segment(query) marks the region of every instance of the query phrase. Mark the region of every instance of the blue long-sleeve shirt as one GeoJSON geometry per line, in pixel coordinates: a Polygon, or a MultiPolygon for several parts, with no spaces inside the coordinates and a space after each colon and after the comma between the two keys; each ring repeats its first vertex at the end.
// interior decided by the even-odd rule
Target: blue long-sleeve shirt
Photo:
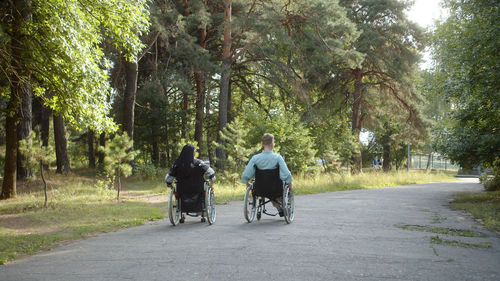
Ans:
{"type": "Polygon", "coordinates": [[[276,165],[279,165],[279,172],[281,180],[288,184],[292,182],[292,176],[282,156],[271,151],[263,151],[260,153],[255,155],[251,158],[244,171],[242,177],[242,183],[247,184],[249,180],[255,177],[255,166],[259,169],[263,170],[266,169],[272,169],[276,168],[276,165]]]}

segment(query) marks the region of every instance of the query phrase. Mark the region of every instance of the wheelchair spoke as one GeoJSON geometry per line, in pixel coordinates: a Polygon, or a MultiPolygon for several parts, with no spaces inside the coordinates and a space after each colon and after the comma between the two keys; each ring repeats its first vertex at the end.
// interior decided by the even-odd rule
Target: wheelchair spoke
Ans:
{"type": "Polygon", "coordinates": [[[283,194],[283,205],[282,203],[284,214],[285,220],[288,224],[292,222],[294,218],[294,199],[293,190],[290,190],[288,186],[285,187],[283,194]]]}
{"type": "Polygon", "coordinates": [[[175,226],[175,225],[179,224],[180,218],[181,220],[181,215],[180,200],[175,196],[175,192],[174,188],[172,188],[170,193],[168,207],[169,221],[170,219],[171,224],[175,226]]]}
{"type": "Polygon", "coordinates": [[[247,189],[245,193],[244,206],[244,211],[243,209],[245,219],[249,222],[249,223],[253,221],[255,217],[257,206],[256,202],[256,198],[253,194],[253,185],[250,185],[247,189]]]}
{"type": "Polygon", "coordinates": [[[216,212],[215,199],[213,189],[212,187],[209,187],[207,192],[206,193],[206,208],[207,218],[210,225],[214,223],[216,219],[216,212]]]}

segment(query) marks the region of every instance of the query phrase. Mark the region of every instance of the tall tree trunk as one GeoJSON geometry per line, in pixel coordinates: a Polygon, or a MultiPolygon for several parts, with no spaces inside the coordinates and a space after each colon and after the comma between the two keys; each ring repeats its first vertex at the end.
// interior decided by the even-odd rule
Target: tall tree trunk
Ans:
{"type": "Polygon", "coordinates": [[[32,132],[33,130],[36,135],[38,138],[41,130],[42,116],[43,99],[39,97],[33,96],[32,97],[32,111],[31,109],[32,115],[32,132]]]}
{"type": "Polygon", "coordinates": [[[48,147],[49,143],[49,139],[50,131],[49,133],[50,127],[50,116],[51,112],[50,108],[49,108],[42,103],[41,108],[41,122],[40,120],[41,126],[41,134],[42,146],[47,147],[48,147]]]}
{"type": "Polygon", "coordinates": [[[152,162],[155,164],[153,165],[158,165],[159,163],[160,154],[159,151],[159,145],[158,138],[157,136],[153,136],[152,143],[152,153],[151,158],[152,156],[152,162]]]}
{"type": "MultiPolygon", "coordinates": [[[[203,146],[203,129],[204,107],[204,97],[205,99],[204,89],[203,72],[200,70],[195,70],[195,79],[197,87],[196,106],[196,112],[195,135],[195,139],[198,144],[198,151],[200,159],[204,155],[203,146]]],[[[206,28],[202,28],[201,33],[200,45],[204,50],[206,47],[206,34],[207,36],[206,28]]]]}
{"type": "Polygon", "coordinates": [[[4,169],[4,173],[2,187],[2,192],[0,196],[0,199],[7,199],[16,197],[16,173],[17,151],[18,144],[16,123],[17,121],[17,110],[20,104],[20,100],[14,90],[18,89],[18,85],[13,84],[11,88],[12,90],[10,99],[7,106],[6,127],[6,145],[4,169]]]}
{"type": "Polygon", "coordinates": [[[214,164],[214,163],[211,139],[210,134],[211,134],[209,118],[208,113],[209,115],[210,109],[210,95],[207,93],[205,101],[205,111],[207,115],[206,122],[205,121],[206,127],[206,137],[207,151],[207,155],[211,166],[215,165],[214,164]]]}
{"type": "Polygon", "coordinates": [[[13,70],[10,74],[10,85],[11,89],[10,98],[7,105],[5,136],[5,143],[6,147],[3,179],[2,186],[2,191],[0,195],[0,199],[6,199],[16,197],[16,180],[17,158],[18,139],[17,134],[17,123],[19,119],[18,112],[21,105],[21,98],[29,88],[28,86],[29,80],[29,73],[24,63],[26,60],[26,47],[24,43],[26,36],[25,32],[22,28],[25,22],[30,21],[32,16],[31,11],[31,2],[23,0],[14,0],[7,3],[13,17],[11,25],[11,32],[12,36],[10,41],[11,57],[11,62],[13,70]]]}
{"type": "MultiPolygon", "coordinates": [[[[360,69],[354,70],[355,80],[355,88],[353,94],[352,116],[351,123],[352,129],[352,133],[355,138],[358,145],[360,145],[360,133],[362,128],[361,113],[361,105],[363,90],[364,86],[362,80],[363,77],[360,69]]],[[[351,172],[355,174],[360,173],[362,168],[362,160],[360,151],[356,151],[352,157],[353,165],[351,172]]]]}
{"type": "Polygon", "coordinates": [[[95,160],[94,142],[95,140],[95,133],[93,130],[89,130],[88,133],[88,162],[89,160],[88,166],[90,169],[94,169],[96,167],[95,160]]]}
{"type": "MultiPolygon", "coordinates": [[[[26,82],[21,93],[21,104],[18,115],[19,117],[19,122],[17,126],[17,134],[18,142],[23,140],[27,138],[30,134],[32,125],[32,87],[26,82]]],[[[32,171],[26,164],[27,158],[26,160],[27,155],[23,155],[18,148],[17,157],[17,180],[26,180],[27,178],[32,176],[32,171]]],[[[28,149],[32,148],[31,147],[31,143],[27,143],[28,149]]]]}
{"type": "Polygon", "coordinates": [[[117,181],[117,200],[121,199],[120,198],[121,184],[121,175],[119,171],[117,171],[116,179],[117,181]]]}
{"type": "Polygon", "coordinates": [[[41,159],[39,162],[40,166],[40,172],[41,176],[44,186],[44,206],[46,209],[47,205],[47,198],[48,200],[47,193],[47,184],[44,176],[44,172],[43,172],[45,168],[44,167],[44,166],[41,159]]]}
{"type": "MultiPolygon", "coordinates": [[[[49,108],[43,104],[43,101],[41,101],[41,121],[40,119],[41,127],[40,125],[42,145],[44,147],[48,147],[49,143],[50,117],[51,112],[50,108],[49,108]]],[[[47,164],[43,164],[43,169],[48,170],[48,166],[47,164]]]]}
{"type": "Polygon", "coordinates": [[[390,155],[391,149],[392,142],[391,144],[392,128],[391,130],[390,125],[387,121],[384,124],[385,133],[382,139],[383,153],[383,170],[386,172],[390,171],[392,167],[391,166],[391,159],[390,155]]]}
{"type": "Polygon", "coordinates": [[[227,123],[231,123],[233,119],[232,108],[232,88],[231,75],[229,78],[228,87],[228,91],[227,108],[227,123]]]}
{"type": "Polygon", "coordinates": [[[187,121],[189,104],[188,97],[188,92],[184,91],[183,94],[183,102],[182,109],[183,111],[181,117],[181,138],[184,138],[185,140],[187,133],[187,121]]]}
{"type": "Polygon", "coordinates": [[[55,145],[56,155],[56,173],[66,173],[70,172],[70,165],[67,147],[67,141],[65,127],[63,118],[54,114],[53,118],[54,132],[55,145]]]}
{"type": "MultiPolygon", "coordinates": [[[[133,141],[134,137],[134,118],[136,95],[137,90],[138,68],[138,62],[131,62],[125,61],[126,81],[126,87],[124,96],[123,107],[123,130],[128,133],[129,138],[133,141]]],[[[134,159],[128,163],[133,167],[133,170],[135,170],[135,164],[134,159]]],[[[130,150],[134,150],[133,145],[130,150]]]]}
{"type": "MultiPolygon", "coordinates": [[[[189,104],[188,97],[188,93],[187,91],[183,91],[183,103],[182,108],[183,112],[181,116],[181,138],[186,138],[187,132],[187,121],[189,104]]],[[[184,0],[184,15],[186,18],[189,17],[189,9],[188,0],[184,0]]],[[[189,33],[187,26],[186,25],[185,30],[186,34],[190,34],[189,33]]],[[[190,75],[187,71],[185,74],[188,79],[190,80],[189,75],[190,75]]]]}
{"type": "Polygon", "coordinates": [[[432,145],[429,145],[429,151],[427,164],[426,166],[426,170],[429,170],[431,168],[432,156],[432,145]]]}
{"type": "Polygon", "coordinates": [[[125,61],[126,83],[126,87],[123,100],[122,121],[123,129],[128,135],[131,140],[133,140],[134,126],[134,115],[136,95],[137,88],[138,68],[138,62],[131,62],[125,61]]]}
{"type": "MultiPolygon", "coordinates": [[[[165,139],[165,146],[166,154],[167,166],[168,166],[172,165],[171,160],[171,151],[170,138],[171,134],[169,132],[169,125],[170,119],[167,115],[165,122],[164,121],[165,126],[165,130],[166,134],[165,139]]],[[[165,108],[169,108],[170,104],[168,99],[166,99],[166,104],[165,108]]]]}
{"type": "MultiPolygon", "coordinates": [[[[98,154],[98,165],[99,169],[103,169],[104,167],[104,160],[105,156],[103,152],[99,151],[98,154]]],[[[105,147],[106,139],[106,133],[104,132],[102,132],[99,137],[99,146],[100,146],[104,148],[105,147]]]]}
{"type": "Polygon", "coordinates": [[[225,171],[226,150],[222,147],[225,143],[221,137],[221,132],[227,125],[227,110],[229,90],[229,84],[231,72],[232,59],[231,56],[231,45],[232,41],[231,30],[231,12],[232,14],[231,0],[224,0],[224,39],[222,59],[222,69],[220,85],[219,107],[218,128],[217,141],[220,146],[216,148],[216,156],[217,160],[216,167],[218,171],[225,171]]]}
{"type": "Polygon", "coordinates": [[[204,107],[204,99],[203,84],[203,80],[201,71],[197,70],[195,73],[195,78],[197,86],[196,109],[195,134],[194,132],[195,140],[198,144],[198,152],[201,158],[203,154],[203,129],[204,107]]]}

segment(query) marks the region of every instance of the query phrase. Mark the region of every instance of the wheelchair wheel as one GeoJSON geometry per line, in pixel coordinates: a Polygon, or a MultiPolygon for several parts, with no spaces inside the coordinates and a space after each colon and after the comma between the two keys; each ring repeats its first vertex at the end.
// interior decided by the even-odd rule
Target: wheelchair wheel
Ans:
{"type": "Polygon", "coordinates": [[[247,188],[244,199],[244,216],[248,223],[250,223],[254,220],[256,212],[256,198],[252,193],[253,188],[253,184],[247,188]]]}
{"type": "Polygon", "coordinates": [[[287,224],[289,224],[293,221],[294,217],[294,199],[293,190],[290,190],[289,186],[287,185],[284,190],[283,193],[283,202],[282,200],[283,207],[284,217],[287,224]]]}
{"type": "Polygon", "coordinates": [[[205,196],[206,208],[206,212],[208,223],[211,225],[215,222],[216,218],[216,209],[214,193],[213,188],[209,186],[206,192],[205,196]]]}
{"type": "Polygon", "coordinates": [[[175,196],[174,188],[172,188],[170,193],[168,207],[168,211],[169,219],[172,225],[174,226],[180,223],[180,220],[182,216],[181,212],[180,203],[180,199],[175,196]]]}

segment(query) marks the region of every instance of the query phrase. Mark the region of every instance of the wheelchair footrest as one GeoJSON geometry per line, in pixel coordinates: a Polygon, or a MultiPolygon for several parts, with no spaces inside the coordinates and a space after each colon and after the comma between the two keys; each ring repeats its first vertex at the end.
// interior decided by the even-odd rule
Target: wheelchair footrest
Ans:
{"type": "Polygon", "coordinates": [[[267,210],[265,210],[264,208],[263,213],[270,216],[275,216],[279,214],[277,213],[268,213],[267,210]]]}
{"type": "Polygon", "coordinates": [[[195,217],[202,216],[203,213],[201,212],[186,212],[185,214],[191,217],[195,217]]]}

